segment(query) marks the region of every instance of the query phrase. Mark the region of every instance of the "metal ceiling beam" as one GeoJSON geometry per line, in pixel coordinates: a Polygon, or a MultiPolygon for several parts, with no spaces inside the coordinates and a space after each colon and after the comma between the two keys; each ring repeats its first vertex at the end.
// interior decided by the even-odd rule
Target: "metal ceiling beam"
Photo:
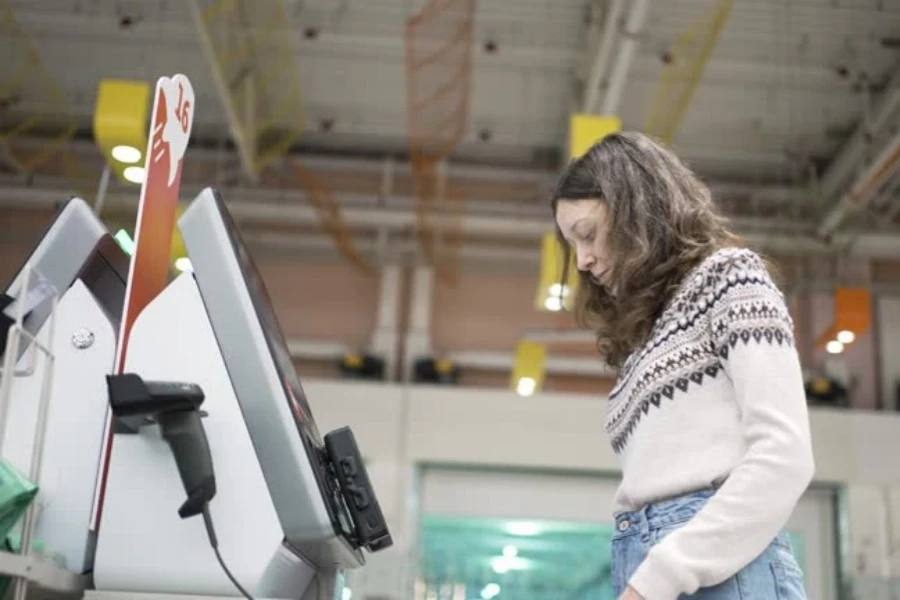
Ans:
{"type": "MultiPolygon", "coordinates": [[[[479,214],[472,212],[460,217],[451,213],[436,212],[434,216],[435,230],[459,226],[463,235],[491,239],[494,247],[509,260],[514,256],[527,256],[525,252],[513,243],[531,243],[541,238],[550,226],[549,216],[523,212],[513,218],[508,214],[479,214]]],[[[316,226],[321,222],[317,210],[305,201],[303,194],[293,191],[275,190],[266,195],[251,189],[223,190],[223,195],[235,219],[242,224],[316,226]]],[[[835,256],[835,248],[824,243],[806,223],[779,219],[736,219],[736,225],[750,244],[777,254],[807,254],[835,256]]],[[[412,201],[408,199],[408,208],[342,205],[344,219],[348,227],[356,229],[384,230],[407,237],[416,230],[416,215],[412,201]]],[[[842,247],[849,255],[884,258],[900,258],[900,235],[889,233],[865,233],[838,238],[842,247]]],[[[56,206],[66,196],[62,191],[22,187],[18,188],[0,187],[0,208],[48,209],[56,206]]],[[[136,209],[137,198],[116,202],[121,210],[136,209]]],[[[183,191],[186,198],[199,191],[197,186],[183,185],[183,191]]],[[[462,250],[469,244],[464,241],[462,250]]]]}
{"type": "Polygon", "coordinates": [[[5,140],[0,140],[0,165],[12,172],[21,174],[28,172],[19,160],[17,160],[10,148],[9,143],[5,140]]]}
{"type": "Polygon", "coordinates": [[[827,200],[836,197],[847,182],[853,175],[860,163],[865,160],[869,152],[873,137],[891,123],[900,111],[900,68],[898,68],[889,81],[882,95],[873,108],[869,117],[861,120],[854,132],[838,152],[821,177],[820,185],[822,194],[827,200]]]}
{"type": "Polygon", "coordinates": [[[895,125],[900,118],[900,68],[898,68],[888,83],[885,90],[870,115],[864,117],[854,132],[823,173],[820,186],[822,197],[830,204],[819,224],[819,235],[828,238],[839,228],[850,212],[863,206],[878,192],[878,187],[885,182],[884,176],[890,174],[885,169],[896,168],[898,136],[895,132],[876,156],[872,157],[872,141],[880,138],[879,134],[895,125]],[[860,168],[871,157],[868,167],[860,168]]]}
{"type": "MultiPolygon", "coordinates": [[[[508,220],[514,218],[541,222],[550,227],[549,205],[540,198],[531,203],[511,198],[490,199],[473,196],[466,198],[465,214],[471,217],[484,216],[508,220]]],[[[0,206],[24,208],[39,207],[50,208],[69,194],[69,189],[45,179],[37,179],[33,185],[25,186],[19,182],[3,184],[0,177],[0,206]]],[[[239,188],[218,186],[225,198],[230,201],[238,200],[253,206],[261,206],[260,216],[267,214],[266,205],[276,210],[308,206],[308,196],[299,190],[290,188],[239,188]]],[[[415,210],[415,198],[394,192],[387,196],[374,191],[369,193],[351,192],[334,192],[333,196],[342,210],[411,211],[415,210]]],[[[732,222],[741,229],[773,233],[812,234],[813,230],[808,222],[775,217],[738,216],[732,217],[732,222]]],[[[113,183],[108,191],[117,206],[130,210],[135,207],[134,189],[113,183]]],[[[189,199],[207,186],[186,180],[182,185],[182,196],[189,199]]],[[[726,189],[722,192],[737,201],[743,201],[743,195],[754,195],[753,188],[726,189]]],[[[767,190],[763,188],[760,193],[764,196],[770,194],[780,202],[782,192],[777,189],[767,190]]],[[[447,206],[436,206],[439,212],[447,206]]]]}
{"type": "Polygon", "coordinates": [[[831,207],[819,224],[818,233],[822,238],[830,239],[851,212],[861,210],[877,196],[882,187],[900,167],[900,132],[894,134],[879,153],[831,207]]]}
{"type": "Polygon", "coordinates": [[[187,0],[187,4],[203,49],[216,90],[227,120],[228,128],[239,154],[242,170],[249,181],[254,182],[258,181],[258,174],[256,170],[255,141],[249,139],[230,92],[228,83],[217,59],[216,51],[211,37],[204,22],[202,11],[198,0],[187,0]]]}
{"type": "Polygon", "coordinates": [[[601,113],[605,115],[617,115],[629,72],[638,46],[640,41],[640,37],[649,6],[649,0],[632,0],[631,7],[616,57],[611,69],[608,86],[601,113]]]}
{"type": "MultiPolygon", "coordinates": [[[[465,214],[459,215],[449,206],[435,205],[435,227],[440,230],[451,227],[460,221],[463,233],[471,235],[491,235],[524,239],[538,239],[552,227],[549,210],[542,206],[523,206],[508,202],[471,201],[465,214]]],[[[318,224],[319,215],[303,193],[291,189],[219,188],[235,216],[251,222],[270,223],[318,224]]],[[[336,197],[344,213],[344,219],[350,227],[385,227],[410,230],[416,226],[415,199],[408,196],[396,195],[389,198],[381,198],[368,194],[336,193],[336,197]]],[[[51,208],[66,197],[65,191],[21,186],[0,186],[0,208],[51,208]]],[[[777,218],[734,217],[731,221],[742,231],[754,231],[762,235],[810,236],[814,233],[808,223],[777,218]]],[[[183,196],[190,197],[199,193],[205,186],[184,182],[182,186],[183,196]]],[[[137,197],[117,199],[117,207],[129,210],[137,207],[137,197]]]]}
{"type": "MultiPolygon", "coordinates": [[[[734,197],[751,203],[755,201],[790,204],[819,202],[821,195],[807,187],[779,185],[765,185],[736,181],[713,181],[706,182],[715,198],[722,202],[734,197]]],[[[537,194],[548,194],[558,175],[557,171],[549,169],[518,169],[487,164],[473,164],[449,161],[447,169],[448,178],[452,181],[458,178],[490,182],[533,183],[537,194]]],[[[297,156],[308,169],[355,174],[365,174],[409,177],[410,165],[405,161],[392,160],[390,155],[379,157],[339,156],[305,152],[297,156]]],[[[223,162],[222,150],[193,145],[189,150],[188,159],[192,165],[205,162],[219,164],[223,162]]],[[[71,141],[68,148],[71,152],[88,157],[96,157],[98,168],[103,164],[93,143],[83,140],[71,141]]],[[[38,138],[26,138],[20,141],[24,148],[38,149],[46,142],[38,138]]],[[[42,180],[46,182],[47,187],[54,187],[55,181],[36,175],[34,180],[36,186],[42,186],[42,180]]],[[[481,199],[469,197],[467,210],[477,209],[481,199]]],[[[543,197],[535,197],[542,209],[546,207],[543,197]]],[[[183,184],[188,187],[192,182],[185,180],[183,184]]]]}
{"type": "MultiPolygon", "coordinates": [[[[599,97],[601,85],[607,73],[615,42],[617,38],[617,31],[621,17],[624,0],[607,0],[607,5],[601,37],[596,40],[596,50],[587,79],[584,86],[584,96],[582,104],[582,113],[593,113],[596,109],[599,97]]],[[[588,50],[593,51],[593,47],[588,50]]]]}

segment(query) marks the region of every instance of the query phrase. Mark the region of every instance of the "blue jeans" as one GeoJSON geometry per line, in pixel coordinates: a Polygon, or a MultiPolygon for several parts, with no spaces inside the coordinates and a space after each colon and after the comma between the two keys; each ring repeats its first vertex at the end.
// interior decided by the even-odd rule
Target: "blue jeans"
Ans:
{"type": "MultiPolygon", "coordinates": [[[[612,540],[612,582],[617,598],[621,595],[632,575],[642,562],[651,548],[668,534],[682,526],[698,512],[715,491],[708,490],[654,503],[640,510],[616,515],[616,530],[612,540]]],[[[802,572],[795,559],[786,533],[780,533],[763,553],[735,575],[715,586],[701,589],[694,594],[682,598],[709,600],[805,600],[806,596],[802,572]]]]}

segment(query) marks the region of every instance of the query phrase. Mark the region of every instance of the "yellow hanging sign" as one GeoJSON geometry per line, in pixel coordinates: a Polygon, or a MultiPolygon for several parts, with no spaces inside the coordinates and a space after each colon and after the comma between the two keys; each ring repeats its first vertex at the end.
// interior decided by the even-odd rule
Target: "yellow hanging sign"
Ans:
{"type": "Polygon", "coordinates": [[[104,155],[112,170],[119,179],[138,184],[142,182],[143,171],[145,160],[143,153],[147,146],[147,141],[150,105],[150,85],[143,81],[104,79],[99,84],[93,122],[93,130],[95,141],[104,155]]]}
{"type": "Polygon", "coordinates": [[[611,134],[621,131],[621,121],[620,117],[581,113],[577,113],[570,116],[569,141],[569,159],[576,159],[584,154],[597,142],[611,134]]]}
{"type": "Polygon", "coordinates": [[[544,234],[542,240],[539,282],[535,298],[535,308],[539,311],[546,311],[555,312],[563,309],[571,310],[578,281],[578,275],[574,256],[568,257],[568,276],[563,277],[567,256],[567,251],[557,238],[556,234],[552,231],[544,234]]]}
{"type": "Polygon", "coordinates": [[[531,396],[538,392],[542,389],[545,377],[546,345],[535,341],[526,340],[517,344],[514,363],[511,375],[511,389],[522,396],[531,396]]]}

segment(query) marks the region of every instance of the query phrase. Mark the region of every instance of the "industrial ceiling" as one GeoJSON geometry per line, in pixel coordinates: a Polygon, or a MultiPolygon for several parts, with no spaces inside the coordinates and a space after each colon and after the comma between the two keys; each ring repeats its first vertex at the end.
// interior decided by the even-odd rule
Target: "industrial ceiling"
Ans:
{"type": "MultiPolygon", "coordinates": [[[[900,4],[879,0],[758,0],[732,3],[721,0],[431,0],[284,0],[277,33],[261,16],[263,5],[239,0],[2,0],[35,50],[51,84],[3,88],[0,122],[7,132],[40,114],[39,124],[14,140],[16,147],[45,144],[74,123],[64,150],[79,159],[82,194],[91,195],[103,165],[90,140],[97,86],[103,78],[145,79],[181,72],[191,78],[198,98],[193,139],[185,168],[186,190],[209,184],[235,190],[227,194],[256,224],[259,239],[288,241],[313,246],[316,210],[329,203],[349,214],[331,234],[353,237],[371,255],[389,239],[413,253],[416,245],[397,237],[423,225],[409,218],[421,200],[424,177],[445,178],[460,200],[456,216],[443,216],[461,230],[462,252],[477,257],[486,244],[498,254],[518,254],[514,243],[531,247],[546,219],[546,194],[564,161],[569,117],[576,110],[620,115],[625,129],[645,129],[667,101],[665,83],[677,66],[700,69],[697,81],[678,81],[687,99],[683,111],[671,119],[671,144],[707,181],[744,233],[783,254],[846,253],[900,257],[900,239],[896,231],[900,111],[900,4]],[[230,71],[216,68],[216,22],[196,15],[243,8],[237,27],[256,36],[255,59],[246,69],[260,71],[281,52],[290,53],[284,70],[259,93],[259,103],[274,106],[294,83],[302,94],[277,116],[282,127],[297,129],[288,154],[254,171],[241,156],[240,126],[228,109],[230,71]],[[459,62],[447,57],[443,66],[465,74],[452,79],[461,96],[458,137],[432,158],[436,168],[423,175],[411,134],[418,127],[412,82],[423,80],[410,56],[415,44],[460,47],[459,62]],[[294,232],[274,231],[281,207],[286,215],[304,214],[294,232]],[[509,232],[509,216],[526,218],[527,225],[509,232]],[[465,35],[455,36],[455,23],[466,24],[465,35]],[[440,11],[457,16],[440,24],[440,11]]],[[[34,206],[53,189],[75,187],[71,173],[48,163],[32,170],[8,160],[0,181],[9,191],[1,203],[34,206]]],[[[135,188],[115,184],[112,191],[127,208],[135,188]]],[[[13,66],[22,41],[1,38],[13,66]]]]}

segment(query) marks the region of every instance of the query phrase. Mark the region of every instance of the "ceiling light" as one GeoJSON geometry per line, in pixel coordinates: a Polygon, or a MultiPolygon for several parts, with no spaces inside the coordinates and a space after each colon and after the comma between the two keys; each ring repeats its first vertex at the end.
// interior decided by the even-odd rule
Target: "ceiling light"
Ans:
{"type": "Polygon", "coordinates": [[[553,297],[565,297],[569,291],[568,286],[558,283],[553,283],[549,288],[549,295],[553,297]]]}
{"type": "Polygon", "coordinates": [[[120,162],[129,164],[138,162],[141,158],[142,155],[140,150],[132,146],[126,145],[119,145],[112,148],[111,154],[114,159],[120,162]]]}
{"type": "Polygon", "coordinates": [[[192,272],[192,264],[189,258],[185,257],[181,257],[175,260],[175,268],[182,272],[192,272]]]}
{"type": "Polygon", "coordinates": [[[516,546],[512,545],[506,545],[503,549],[502,553],[504,557],[511,558],[517,556],[518,550],[516,546]]]}
{"type": "Polygon", "coordinates": [[[837,340],[833,340],[828,342],[826,346],[826,351],[831,354],[839,354],[843,351],[844,347],[843,343],[837,340]]]}
{"type": "Polygon", "coordinates": [[[137,184],[143,183],[145,179],[145,170],[143,167],[135,166],[131,166],[124,169],[123,174],[124,178],[130,182],[137,184]]]}
{"type": "Polygon", "coordinates": [[[545,308],[550,311],[560,311],[562,308],[562,301],[559,296],[551,296],[545,299],[544,304],[545,308]]]}
{"type": "Polygon", "coordinates": [[[534,394],[537,384],[535,379],[528,377],[523,377],[518,380],[516,390],[519,395],[524,396],[530,396],[534,394]]]}
{"type": "Polygon", "coordinates": [[[847,330],[841,330],[837,335],[837,341],[843,344],[849,344],[853,343],[855,339],[855,335],[853,331],[847,330]]]}
{"type": "Polygon", "coordinates": [[[490,600],[496,596],[500,593],[500,586],[495,583],[488,583],[484,588],[481,593],[482,600],[490,600]]]}
{"type": "Polygon", "coordinates": [[[516,521],[508,524],[506,529],[509,534],[517,536],[533,536],[539,534],[539,528],[537,524],[533,522],[523,521],[516,521]]]}
{"type": "Polygon", "coordinates": [[[342,591],[342,600],[351,600],[352,596],[352,592],[350,588],[349,588],[344,587],[342,591]]]}
{"type": "Polygon", "coordinates": [[[519,571],[529,569],[529,561],[515,556],[501,556],[491,559],[490,563],[493,570],[500,575],[511,571],[519,571]]]}

